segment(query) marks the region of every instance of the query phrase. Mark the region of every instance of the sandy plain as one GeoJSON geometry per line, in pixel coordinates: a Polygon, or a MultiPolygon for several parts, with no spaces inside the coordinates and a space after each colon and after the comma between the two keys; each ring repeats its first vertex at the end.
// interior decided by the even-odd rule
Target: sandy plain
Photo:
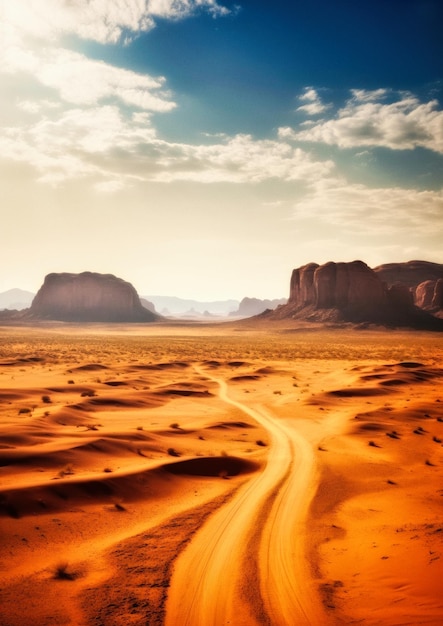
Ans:
{"type": "Polygon", "coordinates": [[[266,625],[277,626],[362,624],[366,626],[441,625],[443,621],[443,337],[435,333],[373,330],[292,328],[286,323],[269,328],[245,324],[237,325],[72,326],[57,323],[36,328],[1,327],[0,336],[0,626],[87,626],[154,625],[181,626],[266,625]]]}

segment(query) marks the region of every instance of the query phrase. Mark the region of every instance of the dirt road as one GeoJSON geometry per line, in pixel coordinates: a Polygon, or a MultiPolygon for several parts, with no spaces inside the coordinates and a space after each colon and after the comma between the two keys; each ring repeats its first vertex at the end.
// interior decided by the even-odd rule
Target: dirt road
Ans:
{"type": "Polygon", "coordinates": [[[320,625],[326,623],[320,600],[311,582],[311,576],[305,556],[304,531],[308,506],[315,491],[315,464],[311,445],[292,427],[274,417],[263,407],[244,404],[229,397],[227,382],[197,367],[198,374],[218,383],[220,400],[239,409],[268,429],[271,440],[267,465],[264,470],[242,486],[230,502],[223,507],[203,526],[177,561],[168,598],[166,626],[209,626],[269,624],[273,626],[320,625]]]}

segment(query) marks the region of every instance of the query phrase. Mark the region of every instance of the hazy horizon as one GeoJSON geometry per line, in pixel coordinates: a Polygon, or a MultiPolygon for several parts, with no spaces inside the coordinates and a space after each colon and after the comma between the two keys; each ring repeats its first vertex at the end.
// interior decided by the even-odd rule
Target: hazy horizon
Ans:
{"type": "Polygon", "coordinates": [[[0,292],[15,288],[36,292],[49,272],[109,272],[132,283],[140,295],[161,294],[204,301],[252,297],[273,299],[287,297],[292,269],[311,262],[364,260],[369,266],[419,259],[442,263],[443,177],[443,43],[440,32],[443,6],[438,0],[394,2],[286,2],[201,0],[163,1],[116,0],[112,2],[53,0],[1,1],[0,64],[1,94],[0,174],[2,179],[2,227],[0,235],[0,292]]]}

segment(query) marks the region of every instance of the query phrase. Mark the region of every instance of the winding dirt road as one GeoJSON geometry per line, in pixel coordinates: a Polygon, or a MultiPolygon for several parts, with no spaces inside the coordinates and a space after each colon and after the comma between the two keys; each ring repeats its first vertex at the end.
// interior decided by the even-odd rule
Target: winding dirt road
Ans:
{"type": "Polygon", "coordinates": [[[271,440],[267,465],[263,471],[244,484],[227,504],[217,511],[195,536],[177,561],[169,592],[166,610],[166,626],[249,626],[264,624],[275,626],[320,626],[326,622],[320,599],[312,583],[312,576],[305,555],[305,522],[309,505],[315,491],[316,481],[314,457],[311,444],[287,424],[275,418],[261,406],[249,406],[230,398],[226,382],[196,366],[197,373],[218,384],[220,399],[244,412],[268,430],[271,440]]]}

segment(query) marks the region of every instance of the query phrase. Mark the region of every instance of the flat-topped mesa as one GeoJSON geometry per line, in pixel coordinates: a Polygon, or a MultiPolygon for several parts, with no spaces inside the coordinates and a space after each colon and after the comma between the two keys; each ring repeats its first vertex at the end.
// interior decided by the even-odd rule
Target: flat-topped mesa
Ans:
{"type": "Polygon", "coordinates": [[[84,272],[79,274],[67,273],[52,273],[46,276],[43,284],[33,300],[30,310],[31,315],[35,318],[77,322],[151,322],[159,319],[157,315],[143,307],[135,288],[129,283],[111,274],[102,274],[90,272],[84,272]]]}

